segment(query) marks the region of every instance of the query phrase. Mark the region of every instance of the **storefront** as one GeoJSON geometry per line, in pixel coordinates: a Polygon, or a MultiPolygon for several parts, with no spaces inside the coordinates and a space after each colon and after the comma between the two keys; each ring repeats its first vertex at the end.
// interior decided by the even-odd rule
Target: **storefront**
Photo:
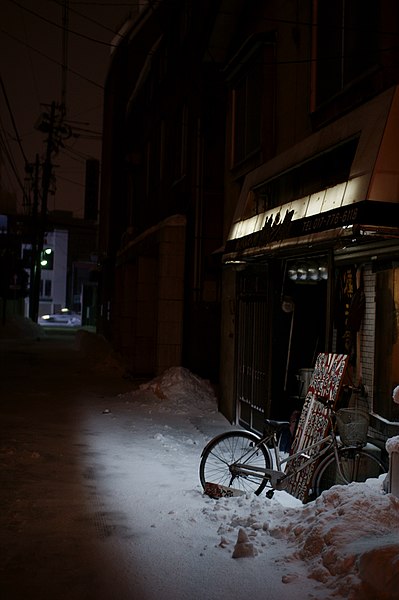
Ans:
{"type": "Polygon", "coordinates": [[[235,390],[236,420],[255,430],[261,430],[263,417],[286,418],[294,408],[300,407],[317,353],[321,351],[346,353],[350,355],[350,383],[363,386],[372,419],[371,425],[376,436],[385,437],[399,432],[399,414],[391,399],[392,388],[399,384],[399,348],[397,337],[399,294],[399,165],[395,144],[399,131],[399,90],[392,89],[309,137],[279,156],[253,171],[246,177],[223,256],[224,266],[236,270],[235,390]]]}

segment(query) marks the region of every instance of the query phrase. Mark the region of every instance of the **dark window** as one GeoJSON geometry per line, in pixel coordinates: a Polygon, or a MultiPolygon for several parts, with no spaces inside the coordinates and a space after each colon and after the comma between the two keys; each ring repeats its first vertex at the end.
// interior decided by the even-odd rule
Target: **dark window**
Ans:
{"type": "Polygon", "coordinates": [[[300,165],[264,183],[254,190],[254,203],[253,214],[257,214],[294,199],[303,197],[340,183],[348,179],[358,143],[358,138],[353,138],[323,153],[316,155],[300,165]]]}
{"type": "Polygon", "coordinates": [[[44,296],[49,297],[51,297],[52,289],[52,281],[50,280],[45,280],[44,283],[44,296]]]}
{"type": "Polygon", "coordinates": [[[233,89],[233,146],[234,150],[233,159],[233,163],[237,164],[259,149],[261,141],[261,118],[262,96],[262,72],[263,74],[261,54],[256,59],[248,71],[237,83],[233,89]]]}
{"type": "Polygon", "coordinates": [[[380,3],[376,0],[336,0],[329,2],[324,0],[317,2],[317,104],[323,103],[342,90],[352,82],[367,73],[369,69],[377,65],[378,59],[378,41],[379,7],[380,3]]]}
{"type": "Polygon", "coordinates": [[[188,110],[186,105],[182,105],[176,113],[175,118],[170,128],[169,135],[169,143],[167,148],[167,152],[170,163],[170,169],[173,181],[178,181],[186,175],[187,153],[188,129],[188,110]]]}
{"type": "Polygon", "coordinates": [[[24,267],[27,268],[31,267],[32,263],[32,249],[30,248],[24,248],[23,251],[22,259],[23,261],[24,267]]]}
{"type": "Polygon", "coordinates": [[[160,139],[156,131],[151,140],[147,144],[147,194],[150,195],[159,187],[160,179],[160,163],[161,165],[160,156],[160,139]]]}
{"type": "Polygon", "coordinates": [[[44,279],[46,280],[41,279],[40,284],[40,296],[41,298],[45,298],[47,299],[51,297],[52,293],[52,282],[53,281],[44,279]]]}

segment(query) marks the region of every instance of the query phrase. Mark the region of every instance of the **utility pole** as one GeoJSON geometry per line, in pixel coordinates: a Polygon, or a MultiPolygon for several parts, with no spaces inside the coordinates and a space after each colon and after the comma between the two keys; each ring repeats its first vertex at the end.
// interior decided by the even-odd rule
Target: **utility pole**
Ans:
{"type": "Polygon", "coordinates": [[[35,274],[36,270],[38,251],[38,217],[39,195],[39,170],[40,166],[38,153],[36,154],[35,167],[34,166],[33,193],[32,218],[32,249],[30,271],[29,309],[29,316],[33,321],[37,321],[38,311],[38,297],[35,296],[35,288],[34,284],[36,276],[35,274]]]}
{"type": "Polygon", "coordinates": [[[62,47],[62,72],[61,95],[61,105],[62,117],[66,117],[66,105],[67,83],[68,61],[68,40],[69,18],[69,0],[64,0],[63,5],[63,13],[62,22],[63,26],[62,47]]]}
{"type": "Polygon", "coordinates": [[[48,123],[42,123],[42,128],[44,127],[48,132],[47,145],[42,177],[42,190],[41,209],[36,220],[36,225],[35,229],[37,244],[35,244],[35,255],[32,259],[34,262],[34,268],[33,279],[31,282],[31,293],[30,302],[33,304],[30,307],[30,317],[35,323],[38,320],[41,276],[41,261],[44,242],[44,237],[46,230],[47,204],[52,172],[52,164],[51,160],[54,147],[54,131],[56,106],[54,100],[51,105],[50,115],[45,115],[48,119],[48,123]]]}

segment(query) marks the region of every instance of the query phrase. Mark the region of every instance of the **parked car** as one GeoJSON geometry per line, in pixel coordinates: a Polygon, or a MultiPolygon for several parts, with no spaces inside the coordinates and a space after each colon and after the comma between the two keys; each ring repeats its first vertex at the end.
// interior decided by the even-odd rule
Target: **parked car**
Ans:
{"type": "Polygon", "coordinates": [[[67,310],[65,310],[58,313],[48,314],[43,315],[39,317],[38,322],[40,325],[47,326],[72,327],[81,327],[81,316],[77,313],[67,310]]]}

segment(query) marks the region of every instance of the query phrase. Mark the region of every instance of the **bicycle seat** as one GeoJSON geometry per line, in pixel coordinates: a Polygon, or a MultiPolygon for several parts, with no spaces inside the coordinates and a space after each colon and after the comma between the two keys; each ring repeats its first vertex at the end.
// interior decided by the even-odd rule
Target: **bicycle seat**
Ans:
{"type": "Polygon", "coordinates": [[[275,432],[278,436],[283,430],[289,428],[290,424],[288,421],[280,421],[268,419],[264,419],[264,430],[265,434],[270,435],[275,432]]]}

